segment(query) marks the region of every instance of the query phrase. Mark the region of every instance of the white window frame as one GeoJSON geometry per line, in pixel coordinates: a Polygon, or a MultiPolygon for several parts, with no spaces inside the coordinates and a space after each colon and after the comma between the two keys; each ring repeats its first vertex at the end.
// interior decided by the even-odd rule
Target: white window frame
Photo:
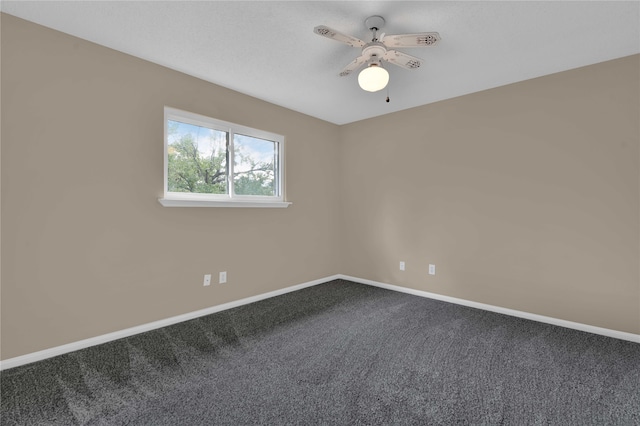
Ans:
{"type": "Polygon", "coordinates": [[[157,199],[164,207],[260,207],[285,208],[292,203],[284,200],[284,158],[285,138],[281,135],[228,122],[170,107],[164,107],[164,197],[157,199]],[[229,138],[228,147],[227,176],[229,194],[215,194],[168,192],[168,128],[167,124],[169,120],[178,121],[185,123],[208,128],[228,133],[229,138]],[[234,138],[234,134],[239,134],[275,142],[278,146],[278,152],[276,176],[276,196],[262,196],[238,195],[234,193],[234,138]]]}

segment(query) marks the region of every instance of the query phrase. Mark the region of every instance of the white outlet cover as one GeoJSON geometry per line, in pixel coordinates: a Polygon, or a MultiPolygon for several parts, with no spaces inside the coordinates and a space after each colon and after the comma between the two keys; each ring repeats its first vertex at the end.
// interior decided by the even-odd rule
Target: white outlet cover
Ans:
{"type": "Polygon", "coordinates": [[[225,271],[219,273],[219,283],[222,284],[227,282],[227,272],[225,271]]]}
{"type": "Polygon", "coordinates": [[[211,274],[205,274],[204,277],[203,286],[209,286],[211,283],[211,274]]]}
{"type": "Polygon", "coordinates": [[[402,271],[406,270],[405,269],[405,263],[404,261],[400,261],[399,265],[399,269],[402,271]]]}
{"type": "Polygon", "coordinates": [[[429,264],[429,275],[435,275],[436,273],[435,265],[433,264],[429,264]]]}

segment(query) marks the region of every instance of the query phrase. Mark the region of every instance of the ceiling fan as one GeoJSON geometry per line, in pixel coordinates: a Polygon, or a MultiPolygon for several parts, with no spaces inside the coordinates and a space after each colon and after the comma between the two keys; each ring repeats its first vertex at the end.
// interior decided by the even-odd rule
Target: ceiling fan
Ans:
{"type": "Polygon", "coordinates": [[[378,32],[384,27],[385,19],[378,15],[369,17],[365,21],[365,27],[372,32],[372,40],[367,43],[355,37],[345,34],[323,25],[314,27],[314,33],[341,42],[353,47],[362,47],[361,55],[351,62],[338,74],[342,77],[347,76],[367,63],[366,67],[358,76],[359,85],[364,90],[372,92],[381,90],[388,84],[389,74],[382,66],[383,60],[406,69],[415,69],[421,67],[423,60],[391,48],[427,47],[435,45],[441,38],[437,32],[425,32],[412,34],[390,35],[381,34],[378,38],[378,32]]]}

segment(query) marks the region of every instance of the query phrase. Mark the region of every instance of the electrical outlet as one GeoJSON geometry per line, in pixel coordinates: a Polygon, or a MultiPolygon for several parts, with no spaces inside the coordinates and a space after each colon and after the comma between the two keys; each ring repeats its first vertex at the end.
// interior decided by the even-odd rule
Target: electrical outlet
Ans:
{"type": "Polygon", "coordinates": [[[400,271],[405,271],[405,263],[404,261],[400,261],[399,266],[400,271]]]}
{"type": "Polygon", "coordinates": [[[219,283],[222,284],[227,282],[227,272],[225,271],[219,273],[219,283]]]}
{"type": "Polygon", "coordinates": [[[436,275],[436,268],[434,264],[429,264],[429,266],[428,271],[429,275],[436,275]]]}
{"type": "Polygon", "coordinates": [[[206,274],[205,276],[204,274],[204,279],[203,286],[209,286],[211,283],[211,274],[206,274]]]}

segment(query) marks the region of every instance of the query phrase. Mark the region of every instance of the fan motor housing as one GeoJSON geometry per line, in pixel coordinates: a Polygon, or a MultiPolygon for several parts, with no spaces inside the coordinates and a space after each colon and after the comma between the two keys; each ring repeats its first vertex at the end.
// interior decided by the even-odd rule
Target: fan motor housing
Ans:
{"type": "Polygon", "coordinates": [[[377,58],[378,61],[384,56],[387,50],[383,44],[379,42],[371,42],[364,46],[362,50],[362,55],[366,57],[370,60],[373,58],[377,58]]]}

